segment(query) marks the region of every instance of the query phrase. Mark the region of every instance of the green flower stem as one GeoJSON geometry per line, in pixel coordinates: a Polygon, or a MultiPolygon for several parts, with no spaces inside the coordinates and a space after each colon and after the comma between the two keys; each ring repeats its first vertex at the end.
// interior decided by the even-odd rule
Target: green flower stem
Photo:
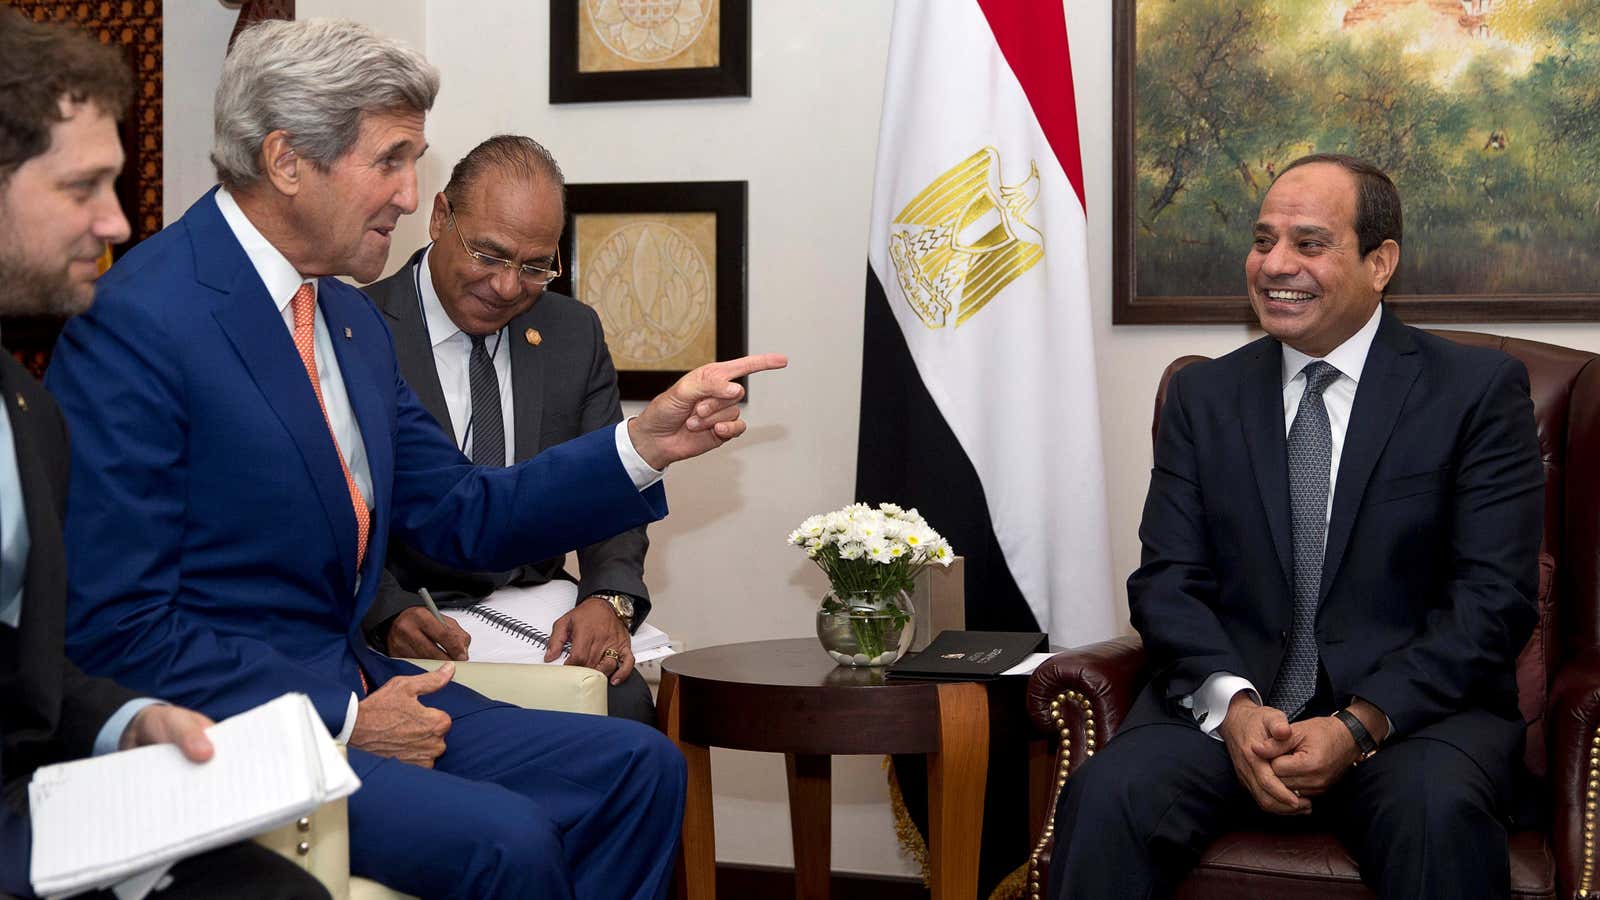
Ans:
{"type": "Polygon", "coordinates": [[[881,616],[858,616],[850,613],[848,620],[857,644],[857,652],[865,655],[870,658],[876,658],[885,651],[884,640],[884,622],[881,616]]]}

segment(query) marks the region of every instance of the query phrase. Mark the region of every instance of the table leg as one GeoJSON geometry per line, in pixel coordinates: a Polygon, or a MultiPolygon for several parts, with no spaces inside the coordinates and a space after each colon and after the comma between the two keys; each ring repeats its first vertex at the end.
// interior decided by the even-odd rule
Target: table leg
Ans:
{"type": "Polygon", "coordinates": [[[658,697],[658,718],[668,737],[673,740],[683,754],[687,764],[687,782],[683,828],[675,879],[675,896],[681,900],[714,900],[716,872],[712,807],[712,789],[708,747],[686,742],[681,737],[681,695],[678,677],[673,672],[663,672],[658,697]]]}
{"type": "Polygon", "coordinates": [[[965,900],[976,896],[984,799],[984,785],[988,762],[988,705],[986,689],[980,683],[941,684],[938,689],[939,723],[939,752],[928,755],[931,900],[965,900]]]}
{"type": "Polygon", "coordinates": [[[792,839],[794,850],[797,900],[826,900],[830,895],[831,863],[831,756],[787,753],[786,758],[792,839]]]}

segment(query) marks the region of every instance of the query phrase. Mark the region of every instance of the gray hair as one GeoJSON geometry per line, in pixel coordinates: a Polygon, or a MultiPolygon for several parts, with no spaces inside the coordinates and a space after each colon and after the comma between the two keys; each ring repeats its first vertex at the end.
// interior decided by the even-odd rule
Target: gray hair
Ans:
{"type": "Polygon", "coordinates": [[[231,190],[247,188],[262,178],[260,151],[267,134],[280,129],[289,133],[292,146],[302,156],[325,169],[357,142],[362,114],[400,110],[427,113],[439,90],[439,72],[415,50],[350,21],[315,19],[301,21],[267,20],[240,33],[224,63],[214,105],[214,137],[211,157],[219,181],[231,190]]]}

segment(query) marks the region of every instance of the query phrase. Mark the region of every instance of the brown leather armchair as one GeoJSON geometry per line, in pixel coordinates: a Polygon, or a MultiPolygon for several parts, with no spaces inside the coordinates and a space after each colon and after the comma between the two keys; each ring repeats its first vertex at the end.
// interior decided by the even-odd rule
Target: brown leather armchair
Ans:
{"type": "MultiPolygon", "coordinates": [[[[1600,792],[1600,363],[1600,356],[1553,345],[1470,332],[1436,332],[1461,343],[1498,347],[1523,361],[1528,369],[1546,476],[1546,511],[1540,564],[1539,625],[1518,661],[1520,704],[1528,729],[1524,759],[1546,801],[1549,819],[1538,828],[1511,834],[1511,891],[1516,898],[1600,898],[1600,882],[1595,873],[1597,796],[1600,792]]],[[[1029,896],[1041,898],[1054,838],[1050,816],[1063,785],[1079,765],[1115,734],[1142,683],[1143,653],[1139,638],[1129,636],[1056,654],[1033,674],[1028,689],[1029,713],[1036,725],[1058,743],[1050,779],[1035,779],[1036,841],[1029,865],[1029,896]]],[[[1240,830],[1215,840],[1177,893],[1183,898],[1288,897],[1371,897],[1349,855],[1331,834],[1272,834],[1240,830]]],[[[1174,361],[1163,375],[1155,400],[1157,422],[1171,374],[1202,357],[1189,356],[1174,361]]]]}

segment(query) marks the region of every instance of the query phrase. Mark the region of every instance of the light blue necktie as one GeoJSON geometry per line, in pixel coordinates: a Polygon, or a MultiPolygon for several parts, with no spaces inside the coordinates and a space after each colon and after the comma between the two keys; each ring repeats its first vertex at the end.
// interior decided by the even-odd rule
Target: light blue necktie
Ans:
{"type": "Polygon", "coordinates": [[[14,627],[19,625],[27,558],[30,546],[12,427],[6,404],[0,403],[0,623],[14,627]]]}

